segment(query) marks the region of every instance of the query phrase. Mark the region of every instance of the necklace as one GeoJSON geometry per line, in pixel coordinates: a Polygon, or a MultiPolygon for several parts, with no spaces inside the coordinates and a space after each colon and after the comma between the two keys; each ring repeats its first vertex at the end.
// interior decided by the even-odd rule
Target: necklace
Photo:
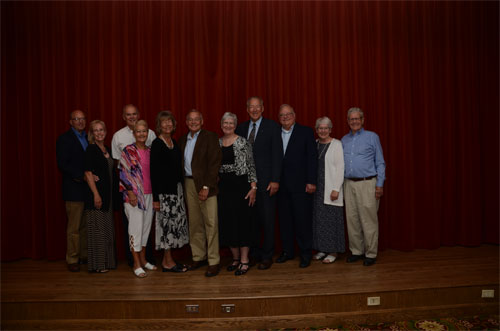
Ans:
{"type": "Polygon", "coordinates": [[[321,151],[318,157],[318,159],[322,159],[321,158],[325,152],[327,150],[330,143],[331,142],[329,142],[325,144],[320,144],[319,140],[317,143],[317,148],[319,153],[320,145],[323,145],[323,149],[321,151]]]}

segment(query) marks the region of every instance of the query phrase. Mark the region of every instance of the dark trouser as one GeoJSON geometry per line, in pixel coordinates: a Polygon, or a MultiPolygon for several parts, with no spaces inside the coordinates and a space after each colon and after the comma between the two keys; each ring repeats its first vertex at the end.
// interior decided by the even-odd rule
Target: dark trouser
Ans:
{"type": "MultiPolygon", "coordinates": [[[[130,247],[129,240],[129,235],[128,231],[129,223],[128,219],[126,215],[122,203],[122,217],[124,229],[124,238],[125,254],[128,265],[132,267],[134,264],[134,262],[130,247]]],[[[146,249],[146,260],[152,264],[156,264],[156,260],[154,259],[151,235],[149,234],[146,249]]],[[[155,222],[155,217],[152,221],[155,222]]]]}
{"type": "Polygon", "coordinates": [[[251,248],[251,255],[258,260],[271,260],[274,254],[275,244],[275,225],[276,203],[276,195],[270,197],[268,191],[258,191],[256,197],[256,203],[254,212],[255,236],[255,246],[251,248]],[[262,245],[260,245],[261,233],[263,237],[262,245]]]}
{"type": "Polygon", "coordinates": [[[280,236],[282,241],[283,251],[290,256],[294,256],[294,237],[296,238],[300,251],[301,258],[310,260],[312,255],[312,195],[304,192],[295,193],[289,192],[280,188],[278,195],[279,221],[280,223],[280,236]]]}

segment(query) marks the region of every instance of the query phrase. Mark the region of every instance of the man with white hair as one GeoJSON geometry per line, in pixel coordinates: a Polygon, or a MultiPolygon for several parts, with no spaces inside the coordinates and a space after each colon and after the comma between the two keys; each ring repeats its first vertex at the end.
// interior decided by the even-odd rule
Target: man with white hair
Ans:
{"type": "Polygon", "coordinates": [[[378,213],[379,201],[383,194],[383,186],[385,179],[385,163],[379,138],[376,133],[364,129],[364,112],[359,108],[349,108],[347,115],[347,120],[351,131],[342,138],[342,142],[344,154],[345,170],[344,193],[349,245],[352,255],[346,260],[349,264],[364,259],[363,266],[370,266],[375,263],[378,249],[378,213]]]}

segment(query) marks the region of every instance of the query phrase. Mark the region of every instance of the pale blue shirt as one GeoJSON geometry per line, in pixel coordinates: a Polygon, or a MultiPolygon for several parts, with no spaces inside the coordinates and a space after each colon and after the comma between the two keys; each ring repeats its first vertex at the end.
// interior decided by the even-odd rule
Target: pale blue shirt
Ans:
{"type": "Polygon", "coordinates": [[[377,176],[376,187],[383,187],[385,179],[385,169],[386,167],[382,149],[378,135],[372,131],[367,131],[362,128],[361,130],[354,134],[351,132],[347,134],[342,138],[342,142],[344,154],[345,170],[345,178],[364,178],[372,176],[377,176]]]}
{"type": "Polygon", "coordinates": [[[196,132],[192,138],[191,133],[190,131],[187,135],[187,139],[185,148],[184,153],[184,164],[185,176],[193,176],[192,171],[191,164],[194,150],[198,136],[201,130],[197,132],[196,132]]]}
{"type": "Polygon", "coordinates": [[[257,137],[257,134],[261,123],[262,121],[262,115],[256,122],[254,122],[251,120],[250,119],[249,126],[249,127],[247,135],[247,140],[249,139],[254,123],[255,123],[255,132],[254,141],[257,137]]]}
{"type": "Polygon", "coordinates": [[[281,129],[282,133],[281,133],[283,145],[283,151],[284,155],[285,155],[288,143],[294,128],[294,126],[293,124],[289,131],[287,131],[283,128],[281,129]]]}

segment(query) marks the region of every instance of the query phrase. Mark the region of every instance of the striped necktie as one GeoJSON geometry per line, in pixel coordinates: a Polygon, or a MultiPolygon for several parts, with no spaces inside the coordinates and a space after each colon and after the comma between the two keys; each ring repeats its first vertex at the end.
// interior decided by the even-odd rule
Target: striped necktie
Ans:
{"type": "Polygon", "coordinates": [[[253,145],[255,140],[256,127],[256,123],[253,123],[252,129],[249,136],[248,141],[249,141],[251,145],[253,145]]]}

